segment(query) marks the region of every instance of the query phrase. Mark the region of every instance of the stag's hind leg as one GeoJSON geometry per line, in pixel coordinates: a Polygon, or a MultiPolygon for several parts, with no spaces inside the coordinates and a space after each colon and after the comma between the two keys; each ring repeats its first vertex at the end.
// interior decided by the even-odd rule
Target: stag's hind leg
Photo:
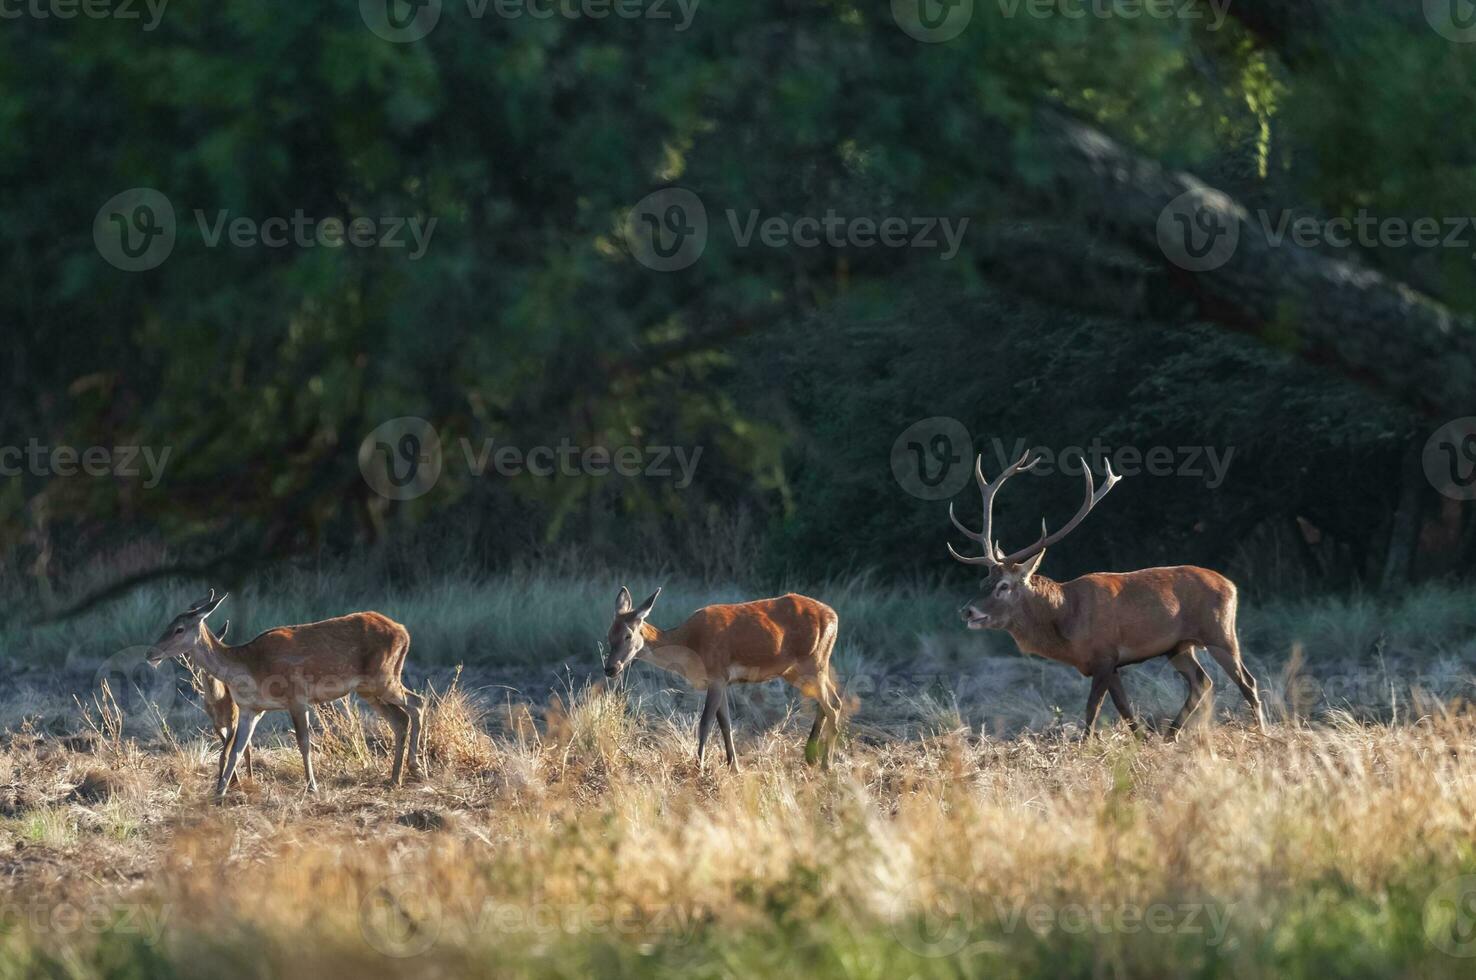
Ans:
{"type": "Polygon", "coordinates": [[[1184,676],[1189,688],[1188,695],[1182,708],[1169,727],[1166,736],[1169,740],[1174,740],[1185,723],[1211,695],[1213,686],[1210,678],[1198,661],[1193,646],[1183,645],[1170,659],[1171,665],[1184,676]]]}
{"type": "Polygon", "coordinates": [[[1228,646],[1209,646],[1208,650],[1226,673],[1237,686],[1254,712],[1258,730],[1264,733],[1266,729],[1263,710],[1259,697],[1257,683],[1242,660],[1237,642],[1233,636],[1228,641],[1228,646]]]}

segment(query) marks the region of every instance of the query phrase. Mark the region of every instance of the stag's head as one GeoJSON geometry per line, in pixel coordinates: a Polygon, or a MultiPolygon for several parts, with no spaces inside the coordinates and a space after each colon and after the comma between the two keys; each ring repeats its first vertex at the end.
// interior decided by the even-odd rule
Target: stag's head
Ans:
{"type": "Polygon", "coordinates": [[[607,635],[607,653],[604,665],[604,671],[607,677],[614,678],[636,657],[645,646],[644,623],[661,591],[660,587],[638,607],[633,607],[631,593],[623,585],[618,594],[614,618],[607,635]]]}
{"type": "Polygon", "coordinates": [[[982,554],[978,556],[962,556],[949,544],[950,556],[965,564],[983,567],[987,573],[978,596],[961,608],[960,614],[969,629],[1010,629],[1019,624],[1024,607],[1038,590],[1035,576],[1047,547],[1061,540],[1075,528],[1120,479],[1106,464],[1107,478],[1100,489],[1095,487],[1093,476],[1085,460],[1081,460],[1085,489],[1085,499],[1077,514],[1057,532],[1049,532],[1043,520],[1040,538],[1030,546],[1010,554],[1005,553],[992,534],[992,508],[995,494],[1012,475],[1032,469],[1041,459],[1027,451],[991,483],[985,479],[982,470],[982,456],[977,457],[974,474],[982,495],[983,525],[981,532],[974,532],[958,520],[950,503],[949,517],[958,530],[981,546],[982,554]]]}
{"type": "Polygon", "coordinates": [[[147,659],[152,667],[170,658],[187,658],[205,643],[204,631],[208,629],[204,621],[226,598],[227,594],[217,595],[213,589],[210,594],[173,619],[153,645],[147,659]]]}

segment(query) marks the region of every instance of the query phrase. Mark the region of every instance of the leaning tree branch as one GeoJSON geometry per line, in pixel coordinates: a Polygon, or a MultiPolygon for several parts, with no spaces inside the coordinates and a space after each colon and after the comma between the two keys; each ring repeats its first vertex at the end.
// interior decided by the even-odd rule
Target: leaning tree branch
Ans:
{"type": "Polygon", "coordinates": [[[1101,131],[1052,107],[1037,111],[1032,136],[1048,165],[1049,177],[1041,179],[1036,168],[1012,168],[1006,180],[1046,209],[1118,241],[1160,267],[1208,320],[1289,349],[1310,360],[1331,365],[1430,415],[1448,417],[1476,409],[1476,321],[1378,272],[1298,246],[1285,237],[1277,244],[1242,205],[1187,173],[1171,171],[1123,146],[1101,131]],[[1190,191],[1210,217],[1238,230],[1238,244],[1222,266],[1192,273],[1174,263],[1159,244],[1159,218],[1172,203],[1190,191]]]}

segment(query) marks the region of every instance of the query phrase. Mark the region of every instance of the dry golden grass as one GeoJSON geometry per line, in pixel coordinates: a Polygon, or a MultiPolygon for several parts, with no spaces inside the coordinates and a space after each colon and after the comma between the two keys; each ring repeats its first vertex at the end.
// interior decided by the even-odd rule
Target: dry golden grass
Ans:
{"type": "Polygon", "coordinates": [[[930,975],[1313,974],[1403,971],[1455,976],[1467,966],[1461,884],[1440,886],[1476,869],[1476,719],[1440,708],[1390,726],[1337,718],[1279,722],[1266,737],[1225,722],[1173,744],[1112,729],[1096,742],[1030,733],[997,740],[959,729],[923,736],[869,732],[846,743],[829,773],[803,765],[803,719],[739,731],[743,772],[695,769],[690,715],[648,710],[629,694],[596,685],[561,697],[541,711],[474,698],[455,683],[428,696],[429,780],[388,789],[382,732],[349,707],[329,706],[318,715],[319,797],[305,796],[295,746],[258,746],[257,777],[222,805],[211,803],[216,744],[194,735],[142,746],[108,724],[79,742],[17,730],[0,756],[0,871],[7,883],[8,932],[0,933],[0,975],[113,973],[319,976],[356,967],[407,977],[433,971],[577,975],[584,973],[930,975]]]}

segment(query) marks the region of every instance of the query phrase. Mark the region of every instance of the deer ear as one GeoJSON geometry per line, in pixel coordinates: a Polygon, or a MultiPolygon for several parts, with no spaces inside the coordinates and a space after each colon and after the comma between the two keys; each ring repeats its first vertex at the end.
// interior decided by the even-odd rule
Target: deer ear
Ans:
{"type": "Polygon", "coordinates": [[[223,641],[229,630],[230,626],[230,620],[226,620],[222,627],[218,632],[214,632],[215,639],[219,642],[223,641]]]}
{"type": "Polygon", "coordinates": [[[661,592],[661,588],[659,586],[653,594],[644,601],[636,611],[636,615],[643,620],[649,615],[654,604],[661,592]]]}
{"type": "Polygon", "coordinates": [[[622,615],[629,612],[632,607],[632,598],[630,592],[626,587],[622,586],[617,597],[616,608],[616,615],[622,615]]]}
{"type": "Polygon", "coordinates": [[[1028,582],[1035,573],[1044,557],[1046,551],[1043,549],[1033,557],[1025,561],[1021,566],[1021,570],[1022,574],[1021,578],[1023,582],[1028,582]]]}
{"type": "Polygon", "coordinates": [[[212,589],[212,601],[206,604],[204,608],[196,611],[202,620],[210,616],[224,601],[228,597],[228,593],[224,593],[216,597],[212,589]]]}

